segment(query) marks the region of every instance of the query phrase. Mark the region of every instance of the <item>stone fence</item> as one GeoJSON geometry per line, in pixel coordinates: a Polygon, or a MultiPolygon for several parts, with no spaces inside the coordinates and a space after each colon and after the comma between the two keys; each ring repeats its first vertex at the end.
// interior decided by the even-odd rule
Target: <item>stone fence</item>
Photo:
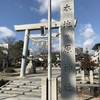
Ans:
{"type": "MultiPolygon", "coordinates": [[[[90,95],[97,95],[99,90],[98,89],[100,85],[100,77],[99,79],[100,75],[100,71],[97,72],[99,73],[95,73],[92,71],[90,71],[88,75],[84,72],[86,71],[80,70],[78,71],[76,71],[76,88],[77,86],[76,90],[77,88],[77,93],[80,93],[81,90],[81,93],[85,94],[86,93],[90,95]],[[94,90],[97,89],[96,91],[94,90]],[[84,92],[87,91],[89,92],[84,92]]],[[[52,100],[60,100],[61,98],[61,76],[57,76],[59,77],[52,78],[52,100]]],[[[42,96],[42,100],[47,100],[48,85],[47,84],[47,78],[43,78],[42,81],[42,93],[41,91],[42,95],[40,96],[42,96]],[[44,95],[45,94],[47,95],[44,95]]]]}

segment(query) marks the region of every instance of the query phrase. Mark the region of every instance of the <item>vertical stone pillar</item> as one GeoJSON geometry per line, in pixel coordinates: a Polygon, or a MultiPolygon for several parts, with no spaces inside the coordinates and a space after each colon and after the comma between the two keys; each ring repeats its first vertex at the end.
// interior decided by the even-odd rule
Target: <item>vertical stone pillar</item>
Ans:
{"type": "Polygon", "coordinates": [[[100,86],[100,68],[98,69],[99,81],[99,88],[100,86]]]}
{"type": "Polygon", "coordinates": [[[24,43],[23,50],[22,61],[20,75],[21,77],[25,76],[26,64],[27,59],[28,47],[29,40],[28,36],[29,34],[29,30],[26,29],[25,32],[24,43]]]}
{"type": "Polygon", "coordinates": [[[65,0],[67,1],[62,1],[61,4],[61,9],[60,7],[61,11],[61,96],[62,100],[76,100],[76,78],[75,71],[76,73],[75,66],[75,48],[74,33],[74,0],[65,0]]]}
{"type": "Polygon", "coordinates": [[[93,71],[90,71],[90,84],[93,84],[93,71]]]}
{"type": "Polygon", "coordinates": [[[42,78],[41,84],[42,88],[41,96],[41,100],[48,100],[48,87],[47,78],[42,78]]]}
{"type": "MultiPolygon", "coordinates": [[[[61,27],[59,27],[59,34],[60,32],[59,39],[59,47],[60,49],[58,50],[61,50],[61,32],[61,27]]],[[[60,52],[60,57],[59,57],[61,60],[61,51],[60,52]]]]}
{"type": "Polygon", "coordinates": [[[86,83],[84,81],[84,71],[82,69],[81,74],[82,80],[82,84],[86,83]]]}
{"type": "Polygon", "coordinates": [[[57,82],[57,78],[52,78],[52,100],[58,100],[58,87],[57,84],[58,86],[57,82]]]}

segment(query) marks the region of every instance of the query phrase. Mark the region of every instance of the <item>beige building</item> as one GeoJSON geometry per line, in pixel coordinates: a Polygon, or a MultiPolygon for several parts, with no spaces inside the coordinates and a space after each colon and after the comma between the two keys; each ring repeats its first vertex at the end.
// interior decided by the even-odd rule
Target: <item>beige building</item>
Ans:
{"type": "Polygon", "coordinates": [[[95,62],[98,62],[96,63],[100,62],[100,43],[97,44],[96,43],[92,49],[93,51],[94,49],[94,52],[95,62]]]}

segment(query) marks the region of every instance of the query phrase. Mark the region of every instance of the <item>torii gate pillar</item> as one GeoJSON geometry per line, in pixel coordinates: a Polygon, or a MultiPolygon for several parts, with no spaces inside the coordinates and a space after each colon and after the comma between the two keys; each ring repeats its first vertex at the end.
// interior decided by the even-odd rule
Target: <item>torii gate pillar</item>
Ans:
{"type": "Polygon", "coordinates": [[[75,48],[74,33],[74,23],[75,25],[74,21],[75,23],[74,18],[74,0],[65,0],[67,1],[62,1],[61,4],[61,9],[60,7],[61,11],[61,96],[62,100],[76,100],[76,83],[75,68],[75,48]]]}
{"type": "Polygon", "coordinates": [[[25,75],[26,66],[27,58],[28,50],[29,38],[28,39],[29,34],[29,30],[26,29],[25,31],[24,42],[23,48],[22,61],[21,66],[20,77],[26,76],[25,75]]]}

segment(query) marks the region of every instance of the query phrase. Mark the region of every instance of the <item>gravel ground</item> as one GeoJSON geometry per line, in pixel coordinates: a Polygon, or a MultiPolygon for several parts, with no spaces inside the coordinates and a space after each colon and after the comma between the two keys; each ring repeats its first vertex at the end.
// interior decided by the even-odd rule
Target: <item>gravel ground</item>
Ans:
{"type": "MultiPolygon", "coordinates": [[[[100,97],[94,97],[86,95],[82,95],[78,96],[77,94],[76,100],[100,100],[100,97]]],[[[58,100],[61,100],[61,97],[59,95],[58,100]]]]}

